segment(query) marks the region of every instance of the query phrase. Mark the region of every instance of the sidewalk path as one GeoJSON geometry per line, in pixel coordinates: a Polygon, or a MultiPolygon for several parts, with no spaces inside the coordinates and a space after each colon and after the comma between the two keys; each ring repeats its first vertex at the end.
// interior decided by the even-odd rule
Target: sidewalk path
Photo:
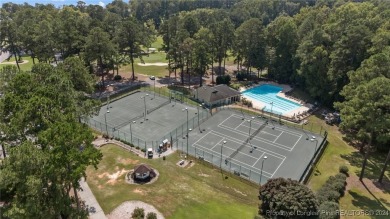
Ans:
{"type": "Polygon", "coordinates": [[[85,201],[85,205],[86,205],[89,207],[93,207],[95,208],[95,212],[90,212],[89,214],[89,218],[92,219],[107,219],[107,218],[92,192],[84,178],[80,180],[80,185],[83,191],[79,191],[79,195],[82,200],[85,201]]]}

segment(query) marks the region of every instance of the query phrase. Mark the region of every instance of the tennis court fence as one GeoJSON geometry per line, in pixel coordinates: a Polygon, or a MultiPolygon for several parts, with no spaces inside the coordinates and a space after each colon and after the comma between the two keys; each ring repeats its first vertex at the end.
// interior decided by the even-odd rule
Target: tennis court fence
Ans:
{"type": "MultiPolygon", "coordinates": [[[[152,148],[156,151],[163,140],[168,139],[173,144],[178,141],[178,139],[187,134],[187,127],[193,130],[197,128],[205,121],[210,117],[209,113],[206,111],[200,111],[197,115],[193,117],[188,119],[188,124],[185,122],[176,128],[169,132],[160,139],[148,140],[141,138],[135,134],[130,132],[130,130],[125,130],[118,128],[118,126],[114,126],[109,123],[100,122],[92,118],[88,118],[82,119],[82,122],[86,124],[93,129],[97,131],[107,135],[129,144],[135,147],[146,150],[148,148],[152,148]]],[[[132,120],[122,124],[119,126],[124,127],[135,119],[133,119],[132,120]]]]}

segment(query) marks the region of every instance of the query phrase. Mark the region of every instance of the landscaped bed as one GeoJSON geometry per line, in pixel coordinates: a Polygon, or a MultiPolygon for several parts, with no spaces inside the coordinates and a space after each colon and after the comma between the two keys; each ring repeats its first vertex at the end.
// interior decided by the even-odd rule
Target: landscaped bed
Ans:
{"type": "Polygon", "coordinates": [[[97,170],[90,166],[87,171],[87,181],[98,201],[106,214],[108,214],[125,201],[138,200],[152,205],[167,218],[252,218],[257,214],[258,198],[258,188],[239,179],[228,177],[226,178],[219,170],[199,164],[195,160],[195,165],[189,165],[184,168],[179,167],[175,164],[182,159],[177,153],[167,156],[165,162],[162,158],[150,160],[139,157],[130,153],[115,145],[106,145],[101,148],[103,155],[103,159],[98,166],[97,170]],[[134,185],[126,183],[125,178],[126,172],[131,169],[136,165],[141,163],[146,163],[156,168],[160,174],[158,178],[154,184],[134,185]]]}

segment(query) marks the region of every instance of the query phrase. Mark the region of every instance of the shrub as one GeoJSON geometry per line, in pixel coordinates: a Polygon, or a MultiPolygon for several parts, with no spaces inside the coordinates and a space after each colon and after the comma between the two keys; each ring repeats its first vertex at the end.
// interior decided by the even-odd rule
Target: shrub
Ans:
{"type": "Polygon", "coordinates": [[[345,182],[347,177],[346,175],[342,173],[339,173],[335,175],[335,180],[341,180],[345,182]]]}
{"type": "Polygon", "coordinates": [[[144,219],[145,215],[145,212],[143,208],[137,208],[139,207],[135,208],[132,214],[132,218],[135,219],[144,219]]]}
{"type": "Polygon", "coordinates": [[[138,146],[135,148],[138,150],[141,148],[138,146]]]}
{"type": "Polygon", "coordinates": [[[318,208],[318,204],[316,198],[314,194],[309,188],[295,180],[280,178],[276,178],[274,179],[270,179],[260,188],[260,192],[259,197],[261,201],[261,205],[259,207],[259,213],[265,217],[269,217],[269,211],[272,210],[276,212],[284,211],[287,215],[293,214],[298,211],[303,212],[317,212],[318,208]]]}
{"type": "Polygon", "coordinates": [[[144,148],[140,150],[143,152],[147,152],[146,151],[144,148]]]}
{"type": "Polygon", "coordinates": [[[217,86],[219,84],[224,84],[229,85],[231,80],[230,76],[228,75],[221,75],[223,76],[219,76],[216,78],[216,82],[217,86]]]}
{"type": "Polygon", "coordinates": [[[118,81],[122,79],[122,76],[120,75],[115,75],[114,78],[114,80],[118,81]]]}
{"type": "Polygon", "coordinates": [[[348,172],[349,170],[347,166],[343,165],[341,167],[340,165],[339,172],[345,174],[347,176],[348,176],[348,172]]]}
{"type": "Polygon", "coordinates": [[[153,212],[150,212],[146,215],[146,219],[157,219],[157,214],[153,212]]]}
{"type": "Polygon", "coordinates": [[[338,213],[339,207],[338,203],[326,201],[327,202],[322,203],[319,207],[319,214],[320,212],[319,218],[322,219],[337,219],[339,218],[339,214],[338,213]]]}

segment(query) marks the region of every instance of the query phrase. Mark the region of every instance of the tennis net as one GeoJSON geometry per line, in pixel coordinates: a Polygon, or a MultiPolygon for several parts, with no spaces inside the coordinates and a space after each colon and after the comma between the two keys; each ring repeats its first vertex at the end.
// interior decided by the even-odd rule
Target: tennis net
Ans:
{"type": "Polygon", "coordinates": [[[167,101],[158,106],[147,110],[147,114],[149,114],[154,111],[170,103],[170,100],[167,101]]]}
{"type": "Polygon", "coordinates": [[[260,127],[253,132],[243,143],[244,144],[241,144],[239,148],[230,155],[226,160],[230,160],[234,158],[239,152],[240,151],[250,142],[250,140],[254,138],[267,124],[268,123],[263,123],[260,127]]]}
{"type": "Polygon", "coordinates": [[[114,130],[120,129],[121,128],[125,126],[133,121],[134,121],[143,117],[144,117],[144,113],[142,113],[142,114],[127,121],[115,127],[114,126],[114,130]]]}

